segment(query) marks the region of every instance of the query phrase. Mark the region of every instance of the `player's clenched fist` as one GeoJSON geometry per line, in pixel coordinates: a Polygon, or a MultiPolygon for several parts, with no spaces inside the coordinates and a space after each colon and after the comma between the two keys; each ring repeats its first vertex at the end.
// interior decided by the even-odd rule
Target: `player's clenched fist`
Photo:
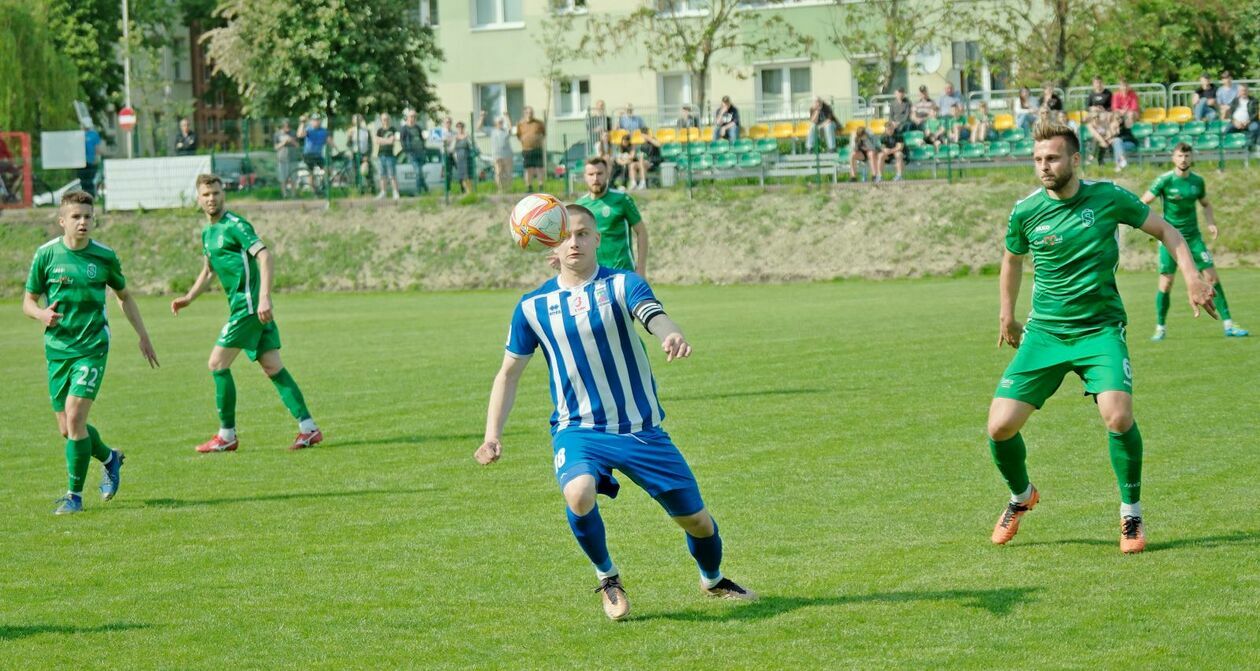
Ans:
{"type": "Polygon", "coordinates": [[[474,457],[479,464],[484,465],[488,465],[498,460],[502,453],[502,445],[497,441],[486,441],[474,452],[474,457]]]}

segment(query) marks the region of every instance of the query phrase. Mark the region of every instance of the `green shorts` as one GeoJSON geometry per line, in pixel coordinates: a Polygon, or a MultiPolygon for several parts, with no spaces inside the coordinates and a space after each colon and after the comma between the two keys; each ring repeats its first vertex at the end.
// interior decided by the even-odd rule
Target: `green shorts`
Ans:
{"type": "Polygon", "coordinates": [[[1039,408],[1053,395],[1069,372],[1073,372],[1082,378],[1086,395],[1094,395],[1108,391],[1123,391],[1131,394],[1133,390],[1133,377],[1123,326],[1115,326],[1076,336],[1062,337],[1033,330],[1026,331],[1020,347],[1004,373],[995,392],[995,397],[1008,398],[1025,402],[1039,408]]]}
{"type": "MultiPolygon", "coordinates": [[[[1213,258],[1202,237],[1185,238],[1197,269],[1201,272],[1214,267],[1213,258]]],[[[1175,259],[1161,243],[1159,247],[1159,275],[1171,275],[1176,274],[1178,266],[1175,259]]]]}
{"type": "Polygon", "coordinates": [[[215,344],[221,347],[239,349],[243,350],[251,361],[256,361],[260,355],[268,351],[281,349],[281,343],[278,328],[274,320],[266,324],[261,323],[255,313],[231,320],[224,326],[215,344]]]}
{"type": "Polygon", "coordinates": [[[65,404],[67,396],[74,396],[95,400],[102,384],[107,362],[108,351],[76,358],[48,361],[49,390],[52,408],[57,412],[65,411],[65,404]]]}

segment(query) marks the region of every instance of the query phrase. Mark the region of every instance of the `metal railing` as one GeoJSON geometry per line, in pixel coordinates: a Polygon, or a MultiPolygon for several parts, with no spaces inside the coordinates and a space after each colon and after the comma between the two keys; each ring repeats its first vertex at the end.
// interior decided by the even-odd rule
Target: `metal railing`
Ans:
{"type": "MultiPolygon", "coordinates": [[[[1184,81],[1174,83],[1168,86],[1168,104],[1169,108],[1179,106],[1192,107],[1194,95],[1199,85],[1198,81],[1184,81]]],[[[1234,79],[1234,85],[1245,84],[1252,90],[1260,85],[1260,79],[1234,79]]]]}
{"type": "MultiPolygon", "coordinates": [[[[1155,83],[1130,83],[1130,88],[1137,93],[1140,107],[1144,109],[1149,108],[1166,108],[1168,105],[1169,91],[1164,85],[1155,83]]],[[[1066,110],[1084,110],[1087,97],[1092,91],[1092,87],[1086,86],[1070,87],[1064,100],[1066,110]]],[[[1105,89],[1109,90],[1114,95],[1118,88],[1119,84],[1106,84],[1105,89]]]]}

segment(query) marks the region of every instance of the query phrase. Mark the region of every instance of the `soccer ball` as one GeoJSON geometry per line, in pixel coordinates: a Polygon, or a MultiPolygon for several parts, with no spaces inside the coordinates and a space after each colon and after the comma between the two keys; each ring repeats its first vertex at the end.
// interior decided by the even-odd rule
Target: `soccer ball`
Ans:
{"type": "Polygon", "coordinates": [[[569,236],[568,215],[564,205],[559,199],[547,194],[530,194],[519,201],[513,209],[509,222],[512,235],[517,246],[521,249],[540,252],[555,248],[569,236]]]}

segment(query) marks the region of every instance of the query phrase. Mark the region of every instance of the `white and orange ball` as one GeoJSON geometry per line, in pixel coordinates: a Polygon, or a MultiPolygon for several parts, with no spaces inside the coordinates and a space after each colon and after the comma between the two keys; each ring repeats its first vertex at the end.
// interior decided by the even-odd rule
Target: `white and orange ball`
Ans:
{"type": "Polygon", "coordinates": [[[514,207],[509,220],[511,232],[516,245],[521,249],[540,252],[553,249],[561,244],[569,235],[568,216],[564,203],[550,194],[530,194],[521,199],[514,207]]]}

